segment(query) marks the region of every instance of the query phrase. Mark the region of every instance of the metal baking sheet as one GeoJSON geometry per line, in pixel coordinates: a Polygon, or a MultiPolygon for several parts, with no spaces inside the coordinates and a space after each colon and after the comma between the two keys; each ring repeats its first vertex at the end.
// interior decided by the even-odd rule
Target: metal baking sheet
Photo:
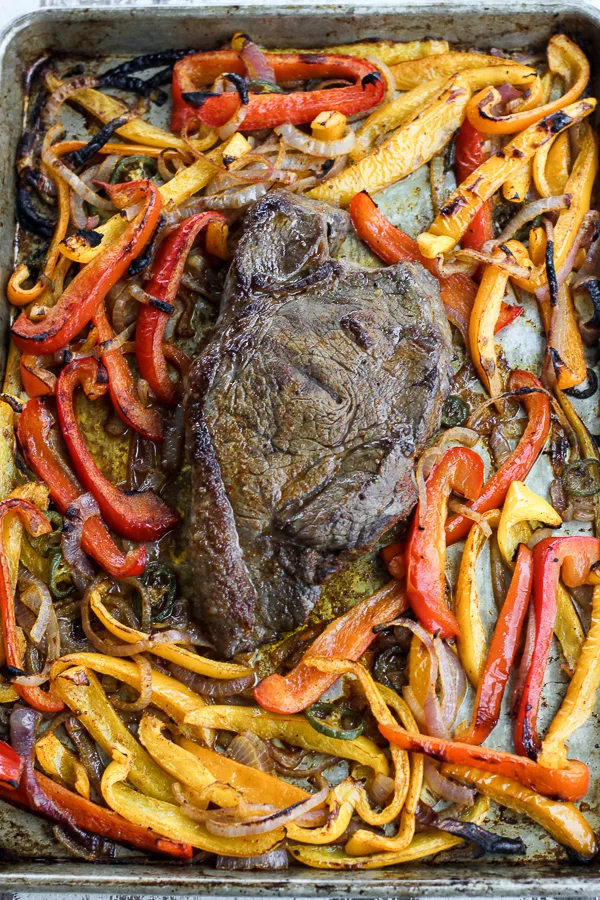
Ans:
{"type": "MultiPolygon", "coordinates": [[[[215,47],[237,30],[247,31],[264,44],[312,47],[373,37],[402,40],[439,36],[464,47],[515,49],[543,45],[554,31],[565,31],[580,41],[594,66],[600,49],[600,10],[591,5],[552,2],[490,3],[484,7],[463,2],[432,4],[426,0],[402,6],[356,7],[337,6],[259,7],[130,6],[125,2],[111,8],[45,8],[17,20],[0,38],[0,190],[5,203],[0,220],[0,279],[3,289],[14,264],[14,153],[21,128],[22,90],[19,76],[25,66],[43,52],[61,53],[78,60],[130,56],[176,46],[215,47]]],[[[127,852],[115,863],[82,863],[66,858],[52,838],[50,825],[30,815],[0,803],[0,889],[172,894],[216,894],[223,896],[381,897],[394,895],[428,897],[479,896],[493,893],[495,897],[536,896],[600,896],[600,875],[596,862],[584,867],[564,866],[565,852],[529,821],[496,807],[487,821],[502,822],[503,833],[523,836],[528,848],[528,860],[517,863],[480,861],[455,852],[438,858],[434,863],[362,872],[328,872],[295,867],[286,872],[216,872],[210,868],[143,863],[127,852]]],[[[397,224],[413,232],[430,219],[427,170],[422,170],[380,195],[382,210],[397,224]]],[[[570,742],[573,755],[588,762],[594,776],[585,812],[596,829],[600,829],[600,737],[597,712],[570,742]]],[[[519,325],[500,339],[509,365],[531,367],[541,351],[536,306],[531,303],[519,325]]],[[[543,716],[550,718],[565,688],[558,648],[548,671],[548,692],[543,716]]],[[[544,458],[527,479],[531,486],[544,492],[550,479],[544,458]]],[[[8,305],[0,304],[0,365],[7,347],[8,305]]],[[[344,254],[368,264],[368,252],[356,241],[348,240],[344,254]]],[[[590,408],[579,410],[587,418],[594,414],[595,397],[590,408]]]]}

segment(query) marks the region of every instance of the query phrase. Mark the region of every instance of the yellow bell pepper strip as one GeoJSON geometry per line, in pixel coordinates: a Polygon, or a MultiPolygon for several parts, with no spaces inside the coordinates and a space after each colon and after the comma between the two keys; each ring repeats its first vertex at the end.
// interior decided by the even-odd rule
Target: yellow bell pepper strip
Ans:
{"type": "Polygon", "coordinates": [[[448,79],[457,73],[461,73],[474,69],[493,67],[515,67],[535,76],[534,70],[525,66],[520,66],[505,58],[475,53],[449,52],[400,63],[391,67],[397,90],[407,91],[436,78],[444,77],[448,79]]]}
{"type": "Polygon", "coordinates": [[[195,728],[218,728],[236,732],[250,731],[265,740],[279,738],[293,745],[356,761],[386,775],[389,775],[389,765],[385,754],[369,739],[362,736],[350,741],[332,738],[317,732],[303,716],[285,715],[276,715],[258,708],[228,705],[211,705],[191,712],[186,715],[184,723],[195,728]]]}
{"type": "Polygon", "coordinates": [[[31,277],[30,270],[26,264],[21,264],[16,267],[9,280],[6,289],[7,297],[14,306],[23,306],[40,297],[47,285],[53,278],[56,266],[60,258],[60,245],[67,233],[70,216],[70,208],[69,187],[65,180],[59,177],[53,170],[49,170],[43,167],[44,173],[51,178],[56,187],[58,215],[50,245],[46,253],[43,272],[32,287],[26,289],[22,286],[27,279],[31,277]]]}
{"type": "Polygon", "coordinates": [[[547,831],[557,842],[572,849],[582,858],[590,858],[597,853],[597,841],[593,830],[585,818],[573,803],[557,801],[544,796],[512,779],[500,775],[481,771],[475,767],[452,764],[441,767],[443,773],[459,781],[472,785],[479,791],[499,804],[516,812],[525,814],[547,831]]]}
{"type": "Polygon", "coordinates": [[[531,185],[532,175],[532,167],[531,160],[528,160],[511,175],[506,181],[503,186],[503,197],[510,202],[521,203],[525,201],[531,185]]]}
{"type": "MultiPolygon", "coordinates": [[[[477,585],[476,571],[478,558],[487,540],[487,535],[478,523],[474,523],[467,537],[460,565],[456,589],[454,611],[460,630],[457,642],[459,658],[473,687],[478,688],[486,660],[486,635],[482,622],[479,607],[479,593],[477,585]]],[[[492,510],[482,515],[484,519],[492,528],[497,527],[500,519],[500,510],[492,510]]]]}
{"type": "Polygon", "coordinates": [[[541,197],[549,197],[563,193],[568,179],[570,167],[570,141],[567,133],[563,132],[552,141],[540,149],[533,158],[533,176],[536,188],[541,197]],[[549,164],[552,155],[552,166],[549,164]]]}
{"type": "MultiPolygon", "coordinates": [[[[172,644],[161,644],[150,648],[150,652],[191,671],[204,676],[220,679],[232,679],[252,674],[253,670],[249,667],[215,660],[200,656],[182,647],[172,644]]],[[[152,636],[123,624],[111,615],[103,603],[103,599],[111,588],[111,582],[107,580],[99,583],[90,595],[90,605],[92,610],[108,631],[120,640],[132,644],[142,640],[152,640],[152,636]]]]}
{"type": "Polygon", "coordinates": [[[274,674],[261,681],[254,690],[254,697],[263,708],[275,713],[296,713],[310,706],[334,683],[337,677],[324,672],[319,672],[307,664],[309,659],[316,656],[357,660],[367,649],[376,636],[372,629],[376,626],[392,620],[406,611],[408,604],[404,590],[397,581],[393,580],[382,588],[358,603],[343,615],[335,619],[315,640],[292,671],[283,676],[274,674]]]}
{"type": "Polygon", "coordinates": [[[439,632],[442,638],[456,637],[460,630],[457,620],[448,608],[445,597],[446,521],[449,495],[454,491],[472,501],[479,497],[483,483],[484,471],[482,459],[476,452],[466,447],[459,446],[448,449],[432,470],[426,484],[426,509],[421,511],[421,503],[417,506],[409,534],[406,553],[407,575],[406,591],[412,609],[423,626],[431,633],[439,632]]]}
{"type": "MultiPolygon", "coordinates": [[[[414,836],[409,846],[402,850],[359,857],[350,856],[340,849],[331,847],[313,847],[294,845],[287,848],[296,861],[312,867],[323,869],[362,870],[373,869],[413,862],[459,846],[464,842],[462,838],[433,829],[428,829],[414,836]]],[[[479,796],[473,805],[461,815],[461,821],[481,824],[486,818],[490,805],[487,798],[479,796]]]]}
{"type": "MultiPolygon", "coordinates": [[[[23,546],[31,547],[28,541],[24,542],[23,538],[24,526],[19,516],[10,516],[3,521],[2,534],[10,576],[10,580],[14,591],[16,589],[19,563],[23,546]]],[[[47,510],[49,502],[49,492],[47,486],[40,482],[28,482],[14,489],[9,495],[9,499],[19,499],[28,501],[42,511],[47,510]]]]}
{"type": "MultiPolygon", "coordinates": [[[[557,111],[531,126],[519,134],[505,147],[494,154],[487,160],[453,192],[439,212],[428,231],[421,234],[418,241],[422,254],[430,258],[453,249],[477,211],[516,171],[556,134],[581,121],[595,109],[597,102],[593,97],[577,102],[557,111]]],[[[577,197],[569,185],[568,192],[577,197]]],[[[578,203],[572,203],[571,209],[578,207],[578,203]]]]}
{"type": "Polygon", "coordinates": [[[543,118],[577,101],[587,86],[590,76],[590,67],[587,58],[581,49],[567,35],[557,34],[550,39],[547,49],[550,72],[566,76],[569,87],[564,95],[539,107],[506,115],[494,115],[494,107],[501,102],[501,96],[495,88],[484,89],[470,100],[467,109],[467,116],[474,127],[481,132],[489,134],[512,134],[523,131],[543,118]]]}
{"type": "Polygon", "coordinates": [[[205,748],[185,737],[178,738],[180,747],[201,764],[205,769],[210,771],[216,780],[231,787],[245,796],[249,802],[262,803],[266,802],[284,808],[309,797],[308,793],[300,788],[269,774],[237,762],[214,751],[205,748]]]}
{"type": "MultiPolygon", "coordinates": [[[[527,543],[534,531],[528,522],[536,521],[552,527],[559,527],[563,520],[547,501],[537,495],[522,482],[517,480],[511,483],[503,507],[497,534],[500,550],[506,564],[513,569],[519,543],[527,543]]],[[[573,671],[579,657],[585,636],[580,620],[572,600],[563,585],[559,583],[557,594],[557,612],[554,630],[569,668],[573,671]]]]}
{"type": "Polygon", "coordinates": [[[425,107],[438,97],[446,83],[446,78],[440,77],[418,86],[396,98],[378,107],[365,119],[356,132],[356,143],[354,149],[350,152],[349,159],[352,164],[357,163],[371,152],[376,143],[393,130],[400,128],[412,120],[423,111],[425,107]]]}
{"type": "Polygon", "coordinates": [[[536,631],[530,667],[524,687],[515,723],[514,741],[517,751],[535,758],[542,747],[537,731],[537,718],[552,635],[556,617],[557,589],[562,566],[562,578],[567,585],[573,587],[585,584],[589,576],[591,567],[600,560],[600,539],[584,536],[559,537],[541,540],[534,549],[534,570],[533,607],[535,614],[536,631]]]}
{"type": "MultiPolygon", "coordinates": [[[[360,792],[356,808],[360,817],[370,825],[379,826],[387,824],[395,819],[403,809],[409,788],[409,763],[407,754],[392,747],[391,751],[394,768],[394,792],[391,802],[380,812],[373,811],[364,787],[360,792]]],[[[378,723],[395,725],[395,720],[378,690],[372,678],[363,666],[356,662],[341,660],[333,660],[315,657],[307,661],[307,664],[321,671],[334,674],[338,677],[350,673],[358,680],[372,713],[378,723]]],[[[409,834],[407,844],[413,835],[409,834]]]]}
{"type": "Polygon", "coordinates": [[[172,786],[175,780],[156,764],[128,730],[108,700],[96,676],[89,669],[79,666],[67,670],[54,679],[54,687],[59,695],[106,753],[110,754],[115,746],[119,745],[131,752],[132,760],[130,779],[133,784],[151,797],[161,800],[170,800],[172,796],[172,786]]]}
{"type": "Polygon", "coordinates": [[[372,194],[400,180],[428,161],[446,146],[462,122],[470,91],[465,80],[458,76],[448,84],[441,97],[424,110],[419,117],[396,131],[370,154],[331,179],[308,192],[309,196],[315,199],[332,202],[347,208],[354,195],[364,190],[372,194]]]}
{"type": "Polygon", "coordinates": [[[350,778],[348,778],[332,789],[327,800],[329,810],[326,823],[319,827],[310,828],[300,826],[293,822],[286,825],[286,833],[287,839],[297,841],[315,846],[329,844],[340,839],[348,827],[354,813],[354,809],[360,794],[360,787],[350,778]]]}
{"type": "MultiPolygon", "coordinates": [[[[484,269],[469,321],[469,345],[472,360],[481,381],[492,398],[504,392],[505,387],[504,382],[497,360],[495,341],[495,335],[509,276],[508,271],[493,265],[487,265],[484,269]]],[[[520,264],[527,258],[527,252],[519,241],[508,241],[505,246],[520,264]]]]}
{"type": "Polygon", "coordinates": [[[448,762],[453,764],[475,766],[485,772],[490,772],[512,779],[533,790],[548,796],[570,801],[579,800],[586,795],[589,785],[589,770],[585,763],[571,759],[563,769],[550,769],[528,758],[508,752],[430,736],[411,734],[398,726],[392,726],[380,724],[379,729],[388,740],[406,750],[423,753],[442,762],[448,762]]]}
{"type": "Polygon", "coordinates": [[[251,857],[263,855],[276,847],[284,838],[283,828],[264,834],[246,836],[242,839],[222,837],[211,834],[204,825],[194,821],[183,813],[178,806],[170,802],[149,797],[125,785],[127,779],[132,780],[131,771],[135,763],[132,753],[117,745],[112,751],[113,760],[106,769],[102,778],[102,794],[108,806],[129,821],[173,840],[188,843],[201,850],[226,856],[251,857]]]}
{"type": "MultiPolygon", "coordinates": [[[[524,621],[529,605],[533,574],[533,559],[531,551],[524,545],[520,545],[513,577],[504,604],[500,610],[488,653],[481,670],[473,711],[471,725],[464,731],[454,736],[463,743],[480,744],[487,738],[498,722],[506,684],[514,662],[524,621]]],[[[468,541],[475,530],[474,527],[469,536],[468,541]]]]}
{"type": "Polygon", "coordinates": [[[448,41],[432,39],[403,42],[385,40],[377,41],[368,41],[330,46],[310,49],[274,49],[269,52],[281,54],[323,54],[348,55],[363,59],[373,59],[378,60],[390,66],[408,60],[418,59],[436,54],[442,54],[447,52],[449,48],[448,41]]]}
{"type": "Polygon", "coordinates": [[[553,719],[542,743],[542,748],[538,758],[541,765],[559,767],[566,762],[567,749],[565,743],[573,732],[582,726],[593,712],[600,683],[600,585],[595,585],[593,593],[590,626],[572,677],[560,707],[553,719]]]}
{"type": "Polygon", "coordinates": [[[220,806],[237,806],[240,794],[250,803],[267,803],[280,808],[308,799],[309,795],[306,791],[271,775],[241,764],[194,744],[192,752],[189,748],[191,741],[184,741],[181,746],[162,735],[165,723],[150,715],[145,715],[141,720],[138,733],[140,741],[156,762],[177,780],[198,792],[211,785],[215,785],[210,800],[220,806]]]}
{"type": "MultiPolygon", "coordinates": [[[[392,838],[361,829],[355,831],[345,847],[345,852],[352,856],[360,856],[376,852],[398,852],[409,846],[414,836],[416,823],[416,812],[423,784],[424,758],[421,754],[410,754],[409,755],[410,765],[410,775],[408,789],[402,810],[397,833],[392,838]]],[[[403,726],[409,732],[418,733],[418,727],[408,706],[396,693],[383,685],[376,684],[377,690],[387,705],[394,710],[403,726]]]]}
{"type": "Polygon", "coordinates": [[[36,742],[35,749],[37,761],[44,771],[65,787],[73,788],[82,796],[89,799],[90,791],[89,777],[84,767],[73,753],[65,747],[63,743],[57,738],[53,732],[49,732],[36,742]]]}

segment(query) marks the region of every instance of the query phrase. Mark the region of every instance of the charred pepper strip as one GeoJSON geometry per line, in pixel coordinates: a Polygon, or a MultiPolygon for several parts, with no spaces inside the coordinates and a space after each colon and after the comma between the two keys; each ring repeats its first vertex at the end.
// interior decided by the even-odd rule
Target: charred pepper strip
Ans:
{"type": "Polygon", "coordinates": [[[406,558],[407,566],[407,595],[412,608],[422,625],[431,633],[439,632],[442,638],[456,637],[460,630],[457,620],[447,607],[445,599],[445,577],[446,535],[444,529],[450,492],[455,491],[473,501],[479,496],[483,482],[484,469],[481,457],[471,449],[463,447],[453,447],[445,452],[444,456],[433,468],[426,484],[427,509],[422,511],[420,502],[414,516],[407,544],[406,558]]]}
{"type": "Polygon", "coordinates": [[[533,557],[531,551],[522,543],[519,548],[514,574],[503,606],[500,611],[477,691],[472,722],[467,731],[459,736],[462,742],[470,744],[482,744],[498,722],[505,687],[513,665],[531,593],[533,573],[533,557]]]}
{"type": "MultiPolygon", "coordinates": [[[[202,212],[187,219],[162,242],[154,260],[152,278],[146,286],[146,292],[158,301],[173,304],[180,283],[187,257],[199,232],[213,222],[227,223],[224,216],[214,212],[202,212]]],[[[145,379],[160,402],[170,406],[176,406],[181,392],[169,376],[163,344],[164,333],[170,314],[148,304],[141,307],[138,314],[136,334],[136,356],[141,377],[145,379]]]]}
{"type": "MultiPolygon", "coordinates": [[[[25,675],[17,631],[14,601],[14,588],[11,578],[10,567],[3,536],[0,540],[0,615],[2,623],[2,633],[7,670],[10,675],[25,675]]],[[[34,537],[49,533],[52,529],[44,514],[28,501],[14,498],[5,500],[0,503],[0,536],[7,516],[18,515],[27,532],[34,537]]],[[[51,691],[46,693],[40,687],[15,684],[15,688],[20,697],[36,710],[47,713],[59,712],[63,707],[63,702],[51,691]]]]}
{"type": "MultiPolygon", "coordinates": [[[[377,68],[371,63],[348,56],[325,54],[282,54],[264,53],[267,63],[274,70],[276,82],[305,81],[316,78],[340,77],[355,82],[350,86],[326,90],[298,91],[287,94],[249,94],[245,117],[239,128],[245,131],[274,127],[286,123],[298,125],[312,122],[321,111],[335,110],[347,116],[372,108],[383,100],[385,86],[377,68]]],[[[172,86],[173,104],[170,129],[178,134],[189,120],[196,118],[213,128],[223,126],[237,113],[241,102],[237,92],[213,93],[205,88],[223,74],[247,75],[246,65],[236,50],[197,52],[180,60],[174,65],[172,86]]]]}
{"type": "Polygon", "coordinates": [[[395,581],[391,582],[371,596],[361,601],[346,613],[333,621],[314,641],[297,666],[285,676],[274,674],[261,681],[254,690],[254,697],[263,708],[278,713],[293,713],[301,711],[316,701],[335,681],[338,676],[322,672],[306,664],[309,659],[316,656],[357,661],[375,638],[372,628],[395,618],[406,610],[407,604],[405,593],[395,581]]]}
{"type": "Polygon", "coordinates": [[[57,411],[62,433],[76,472],[85,488],[96,498],[103,517],[109,526],[123,537],[138,541],[159,539],[179,521],[179,516],[153,491],[125,492],[114,485],[106,478],[96,464],[83,439],[75,415],[73,400],[75,389],[81,385],[89,399],[93,400],[105,394],[108,389],[106,371],[100,362],[92,357],[72,361],[61,371],[56,390],[57,411]]]}
{"type": "Polygon", "coordinates": [[[571,759],[563,769],[549,769],[525,757],[507,752],[424,735],[417,735],[406,731],[400,727],[380,724],[378,729],[389,741],[407,751],[420,752],[441,761],[461,765],[474,766],[484,771],[506,776],[546,796],[555,797],[569,801],[580,800],[587,792],[589,785],[589,770],[585,763],[571,759]]]}
{"type": "MultiPolygon", "coordinates": [[[[461,332],[466,340],[469,320],[478,286],[467,275],[455,274],[448,276],[440,276],[435,261],[428,259],[422,255],[415,240],[391,224],[381,212],[367,192],[363,191],[354,196],[349,207],[350,216],[355,230],[358,235],[379,258],[389,265],[400,261],[419,262],[433,275],[438,278],[441,288],[441,296],[449,319],[461,332]]],[[[511,322],[522,313],[523,308],[519,306],[510,306],[503,303],[496,327],[496,333],[511,322]]]]}
{"type": "MultiPolygon", "coordinates": [[[[511,483],[516,480],[523,480],[531,469],[542,450],[549,432],[550,422],[550,402],[540,382],[529,372],[517,369],[512,372],[508,382],[509,391],[523,392],[520,397],[528,414],[528,425],[517,447],[485,485],[477,499],[469,505],[474,511],[482,513],[494,508],[501,507],[511,483]]],[[[449,545],[465,537],[472,525],[472,521],[461,514],[450,517],[446,525],[446,540],[449,545]]]]}
{"type": "MultiPolygon", "coordinates": [[[[160,442],[163,438],[163,421],[159,411],[155,408],[143,406],[138,395],[133,377],[121,348],[117,348],[104,353],[100,356],[108,374],[108,385],[112,402],[119,416],[125,423],[143,436],[155,442],[160,442]]],[[[101,304],[92,320],[98,331],[98,338],[101,343],[111,340],[115,335],[106,315],[104,305],[101,304]]],[[[138,329],[141,315],[146,308],[144,305],[138,314],[138,329]]]]}
{"type": "MultiPolygon", "coordinates": [[[[455,147],[455,171],[458,183],[461,183],[486,160],[488,156],[483,149],[483,136],[466,118],[457,135],[455,147]]],[[[461,245],[463,249],[481,250],[485,242],[493,238],[492,207],[491,200],[486,200],[470,223],[461,240],[461,245]]]]}
{"type": "Polygon", "coordinates": [[[592,565],[600,559],[600,539],[582,536],[545,539],[537,544],[534,550],[534,573],[533,598],[536,626],[536,632],[530,668],[523,691],[515,724],[514,743],[518,752],[536,758],[541,748],[541,742],[537,732],[536,724],[551,640],[556,617],[558,585],[562,566],[562,577],[567,586],[573,587],[583,585],[589,576],[592,565]]]}
{"type": "Polygon", "coordinates": [[[118,240],[90,264],[80,271],[64,292],[55,306],[49,309],[42,321],[33,321],[23,311],[13,325],[12,332],[15,343],[22,352],[40,355],[52,353],[66,346],[92,318],[106,294],[126,272],[130,262],[137,257],[152,234],[159,218],[162,203],[158,190],[151,181],[143,181],[105,187],[115,205],[122,209],[139,202],[143,204],[142,208],[118,240]]]}
{"type": "MultiPolygon", "coordinates": [[[[26,404],[17,421],[17,437],[27,464],[38,477],[48,485],[52,499],[63,515],[71,503],[83,493],[83,489],[57,458],[52,446],[51,429],[55,424],[51,415],[39,399],[33,399],[26,404]]],[[[82,547],[106,572],[118,578],[140,575],[144,570],[147,552],[143,546],[130,551],[126,555],[118,548],[101,518],[92,516],[83,524],[82,547]]]]}

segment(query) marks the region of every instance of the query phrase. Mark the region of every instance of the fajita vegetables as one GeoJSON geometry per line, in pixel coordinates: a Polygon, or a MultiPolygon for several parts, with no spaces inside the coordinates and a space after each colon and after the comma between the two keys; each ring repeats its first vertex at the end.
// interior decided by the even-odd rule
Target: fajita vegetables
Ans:
{"type": "MultiPolygon", "coordinates": [[[[596,435],[600,328],[600,217],[594,193],[598,162],[588,59],[573,38],[557,33],[540,52],[514,53],[451,48],[444,40],[374,41],[304,50],[265,47],[239,32],[228,45],[207,51],[167,50],[89,71],[44,56],[28,72],[24,129],[17,156],[18,257],[5,292],[12,312],[10,346],[1,403],[0,588],[0,702],[8,708],[0,743],[0,797],[52,822],[56,839],[78,859],[111,859],[120,844],[147,855],[232,869],[286,869],[291,863],[331,869],[377,868],[422,860],[467,844],[476,853],[526,855],[519,826],[528,818],[573,859],[590,860],[599,850],[586,798],[592,779],[582,742],[600,684],[600,454],[596,435]],[[297,234],[297,267],[277,283],[274,246],[265,271],[240,272],[235,263],[247,214],[282,192],[348,228],[337,258],[417,280],[436,296],[451,357],[451,374],[431,396],[432,427],[416,446],[405,426],[382,440],[367,430],[349,448],[335,432],[339,406],[365,401],[328,386],[319,368],[298,372],[290,354],[264,373],[264,384],[279,397],[295,381],[302,386],[284,402],[303,403],[323,390],[333,437],[318,471],[292,470],[311,505],[309,516],[282,476],[264,549],[275,605],[288,603],[285,577],[300,578],[313,597],[293,630],[270,627],[267,638],[221,654],[194,600],[201,587],[188,559],[200,516],[214,516],[204,571],[238,592],[243,615],[251,616],[246,577],[253,565],[241,538],[233,553],[221,536],[235,519],[239,534],[259,532],[259,499],[271,453],[289,453],[288,468],[318,436],[309,403],[301,430],[258,388],[263,409],[219,449],[231,460],[259,435],[262,449],[239,484],[221,490],[224,467],[212,452],[209,408],[191,404],[191,392],[210,388],[223,356],[232,361],[221,386],[246,410],[235,372],[240,347],[249,366],[258,351],[255,325],[265,316],[261,341],[271,340],[267,306],[283,304],[342,272],[330,258],[305,275],[308,240],[297,234]],[[367,454],[387,441],[406,460],[406,479],[369,494],[388,461],[367,454]],[[336,514],[325,562],[317,553],[315,531],[334,495],[336,514]],[[271,537],[286,532],[308,555],[272,551],[271,537]],[[370,534],[364,509],[375,500],[386,526],[370,534]],[[514,812],[517,829],[505,834],[491,803],[514,812]],[[341,542],[352,520],[368,557],[341,542]],[[547,709],[546,684],[560,679],[559,705],[547,709]],[[275,448],[267,423],[272,418],[285,436],[275,448]],[[368,468],[370,488],[356,489],[359,467],[368,468]],[[408,518],[393,511],[400,493],[411,511],[408,518]],[[201,457],[205,467],[200,484],[191,470],[201,457]],[[242,295],[248,332],[237,324],[242,295]]],[[[384,353],[374,320],[356,314],[339,322],[349,337],[342,363],[360,380],[355,355],[384,353]]],[[[373,407],[384,424],[399,399],[373,393],[373,407]]],[[[435,367],[404,388],[409,399],[435,380],[435,367]]],[[[422,350],[416,321],[393,338],[422,350]]],[[[222,594],[215,589],[211,622],[218,618],[222,594]]],[[[326,319],[314,318],[315,342],[326,319]]]]}

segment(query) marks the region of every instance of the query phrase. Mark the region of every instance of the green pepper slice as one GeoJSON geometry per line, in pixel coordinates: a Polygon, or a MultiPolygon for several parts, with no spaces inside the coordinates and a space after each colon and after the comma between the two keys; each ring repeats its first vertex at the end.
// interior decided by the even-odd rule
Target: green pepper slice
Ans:
{"type": "Polygon", "coordinates": [[[358,711],[347,707],[341,707],[334,704],[320,701],[313,704],[304,711],[305,718],[316,731],[326,736],[343,740],[353,740],[362,734],[365,724],[363,717],[358,711]]]}
{"type": "Polygon", "coordinates": [[[139,180],[150,179],[154,177],[158,172],[156,161],[149,157],[137,155],[123,158],[116,165],[112,173],[110,180],[110,184],[115,184],[139,180]]]}
{"type": "Polygon", "coordinates": [[[53,527],[52,532],[38,537],[33,537],[25,532],[29,543],[39,556],[47,558],[60,542],[63,528],[63,518],[56,510],[45,511],[45,515],[53,527]]]}
{"type": "Polygon", "coordinates": [[[457,395],[450,394],[445,400],[442,407],[441,421],[444,426],[451,427],[463,425],[469,415],[469,408],[466,402],[457,395]]]}
{"type": "Polygon", "coordinates": [[[564,489],[569,496],[579,498],[586,497],[590,497],[600,493],[600,460],[593,458],[585,458],[580,460],[576,460],[570,463],[566,466],[562,476],[562,481],[564,489]]]}
{"type": "Polygon", "coordinates": [[[175,573],[166,565],[158,561],[154,561],[147,564],[144,572],[140,579],[142,589],[146,589],[149,593],[153,612],[152,617],[154,622],[162,622],[171,615],[176,595],[177,585],[175,573]]]}
{"type": "Polygon", "coordinates": [[[286,92],[283,89],[275,83],[268,80],[258,78],[248,83],[247,90],[252,93],[275,93],[282,94],[286,92]]]}
{"type": "Polygon", "coordinates": [[[75,590],[75,586],[72,581],[71,568],[66,562],[61,551],[57,549],[51,557],[49,567],[49,587],[52,594],[56,599],[64,599],[70,595],[75,590]]]}

